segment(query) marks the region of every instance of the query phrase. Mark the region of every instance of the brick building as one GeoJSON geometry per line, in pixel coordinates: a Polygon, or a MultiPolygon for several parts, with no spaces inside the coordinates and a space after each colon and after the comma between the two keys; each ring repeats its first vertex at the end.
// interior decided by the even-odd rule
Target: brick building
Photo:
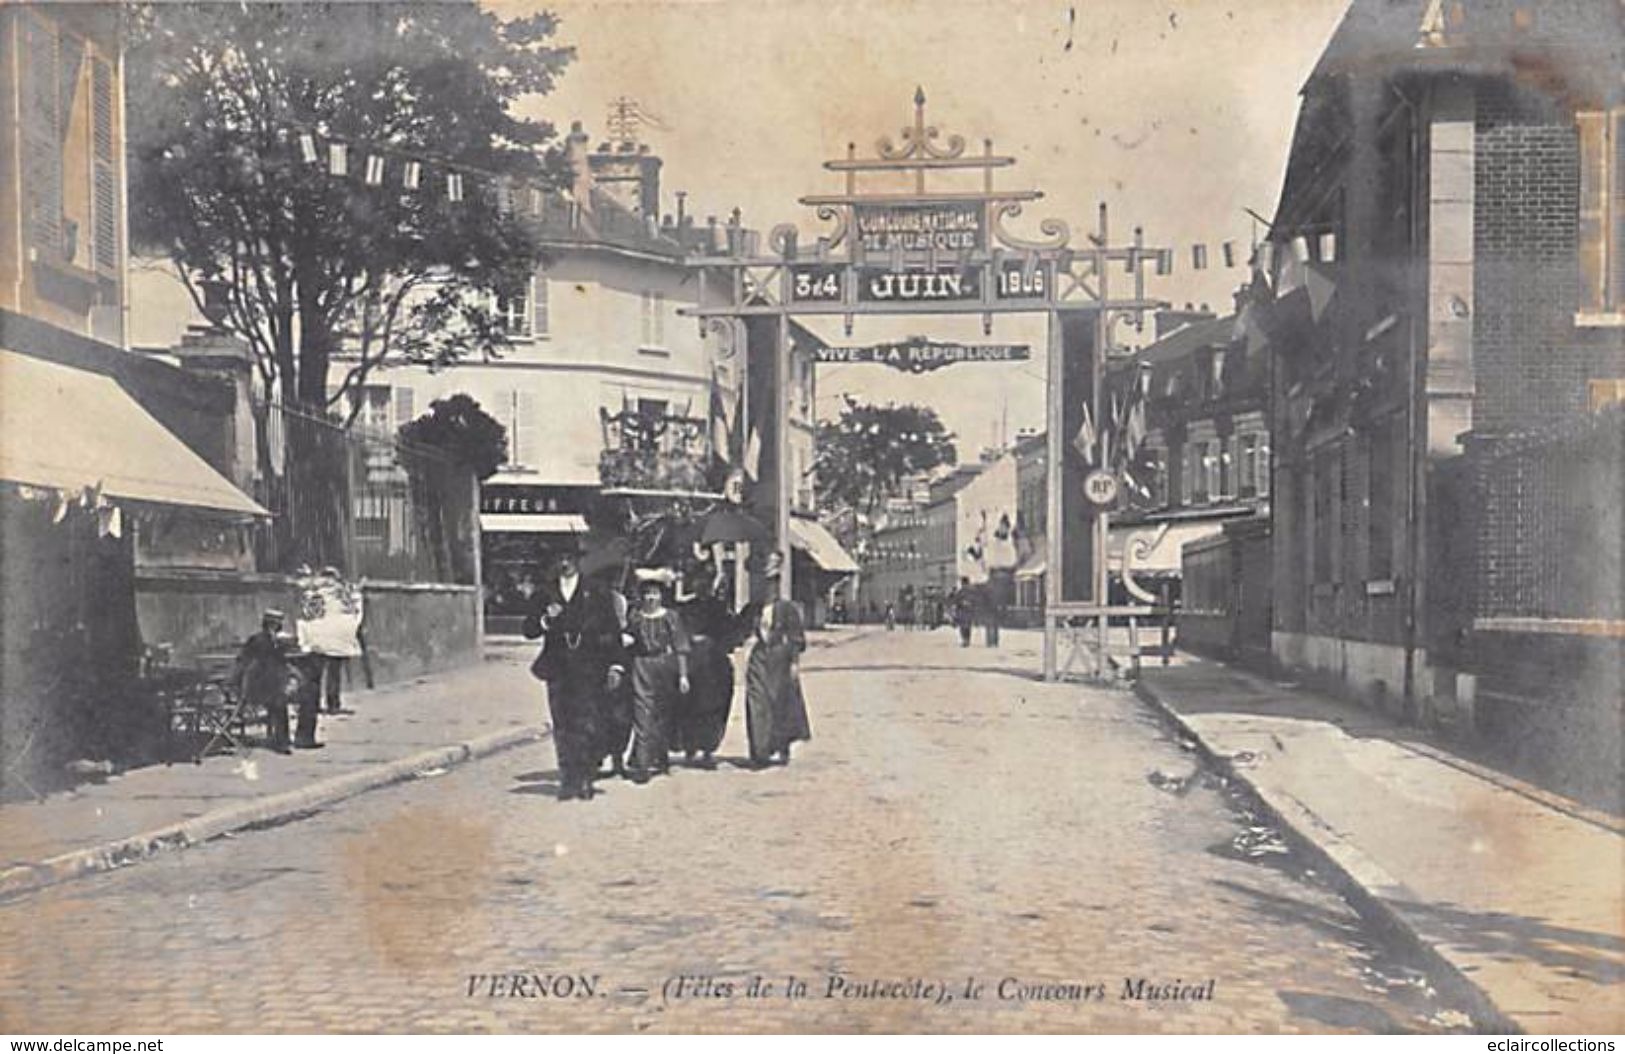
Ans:
{"type": "Polygon", "coordinates": [[[1617,742],[1620,656],[1620,414],[1611,408],[1625,376],[1622,170],[1621,13],[1617,0],[1563,0],[1538,4],[1508,0],[1355,0],[1305,86],[1279,208],[1260,268],[1270,296],[1242,321],[1270,354],[1274,452],[1273,655],[1277,662],[1415,716],[1468,721],[1515,739],[1608,727],[1617,742]]]}

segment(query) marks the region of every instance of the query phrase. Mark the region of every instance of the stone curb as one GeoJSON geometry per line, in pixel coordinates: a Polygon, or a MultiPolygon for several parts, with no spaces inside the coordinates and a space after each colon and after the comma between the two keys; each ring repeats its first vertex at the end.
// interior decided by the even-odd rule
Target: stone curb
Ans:
{"type": "Polygon", "coordinates": [[[368,767],[292,790],[205,813],[200,816],[99,845],[58,855],[38,863],[13,866],[0,872],[0,899],[10,898],[80,877],[124,867],[166,851],[184,849],[235,831],[287,821],[373,789],[396,783],[433,769],[449,767],[546,737],[546,729],[535,726],[520,726],[368,767]]]}
{"type": "Polygon", "coordinates": [[[1193,742],[1200,757],[1221,775],[1244,788],[1292,846],[1317,863],[1357,912],[1390,938],[1409,949],[1431,968],[1431,973],[1468,1007],[1477,1027],[1488,1033],[1522,1034],[1525,1030],[1495,1004],[1493,995],[1473,979],[1474,966],[1430,941],[1395,904],[1419,901],[1414,893],[1290,794],[1262,787],[1226,755],[1215,750],[1178,711],[1162,700],[1144,680],[1135,681],[1134,693],[1193,742]]]}

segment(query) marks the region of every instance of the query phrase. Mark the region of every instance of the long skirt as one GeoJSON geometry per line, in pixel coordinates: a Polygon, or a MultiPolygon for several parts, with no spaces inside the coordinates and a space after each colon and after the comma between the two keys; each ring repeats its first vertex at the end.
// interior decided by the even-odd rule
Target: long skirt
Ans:
{"type": "Polygon", "coordinates": [[[612,691],[607,691],[604,696],[600,728],[598,757],[595,764],[600,764],[606,757],[617,767],[625,755],[630,742],[633,726],[633,703],[631,686],[629,678],[612,691]]]}
{"type": "Polygon", "coordinates": [[[796,652],[789,643],[770,645],[758,641],[752,648],[747,666],[746,682],[746,714],[750,756],[753,762],[763,763],[795,741],[810,739],[810,724],[799,680],[790,668],[796,652]]]}
{"type": "Polygon", "coordinates": [[[690,656],[691,692],[686,696],[679,696],[676,701],[673,747],[684,752],[713,753],[720,745],[726,730],[735,683],[733,665],[728,653],[710,638],[697,638],[690,656]]]}
{"type": "Polygon", "coordinates": [[[591,778],[596,772],[599,757],[600,715],[602,684],[593,664],[580,663],[569,666],[558,676],[548,682],[547,694],[561,785],[574,787],[591,778]]]}
{"type": "Polygon", "coordinates": [[[632,768],[646,773],[665,771],[669,764],[669,744],[674,700],[678,695],[679,660],[674,653],[661,656],[635,658],[632,665],[633,729],[634,736],[632,768]]]}

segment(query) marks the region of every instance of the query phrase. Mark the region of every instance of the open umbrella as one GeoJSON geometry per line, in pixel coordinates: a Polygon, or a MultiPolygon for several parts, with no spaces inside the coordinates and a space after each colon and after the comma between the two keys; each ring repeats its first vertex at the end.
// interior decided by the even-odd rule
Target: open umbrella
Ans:
{"type": "Polygon", "coordinates": [[[701,526],[699,541],[705,545],[742,542],[755,543],[768,541],[771,536],[767,528],[752,516],[736,508],[725,506],[708,513],[701,526]]]}

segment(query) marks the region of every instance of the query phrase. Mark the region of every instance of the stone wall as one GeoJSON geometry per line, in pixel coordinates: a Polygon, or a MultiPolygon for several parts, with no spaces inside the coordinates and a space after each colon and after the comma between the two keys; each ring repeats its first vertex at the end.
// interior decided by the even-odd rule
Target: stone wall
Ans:
{"type": "MultiPolygon", "coordinates": [[[[169,643],[178,666],[227,660],[246,637],[257,629],[263,609],[274,606],[288,613],[291,627],[299,608],[295,580],[281,575],[227,574],[206,571],[141,569],[136,578],[136,610],[144,644],[169,643]]],[[[384,684],[480,661],[482,647],[477,626],[478,591],[475,587],[378,582],[364,584],[366,612],[363,627],[375,683],[384,684]]],[[[362,671],[356,668],[350,675],[359,685],[362,671]]]]}

